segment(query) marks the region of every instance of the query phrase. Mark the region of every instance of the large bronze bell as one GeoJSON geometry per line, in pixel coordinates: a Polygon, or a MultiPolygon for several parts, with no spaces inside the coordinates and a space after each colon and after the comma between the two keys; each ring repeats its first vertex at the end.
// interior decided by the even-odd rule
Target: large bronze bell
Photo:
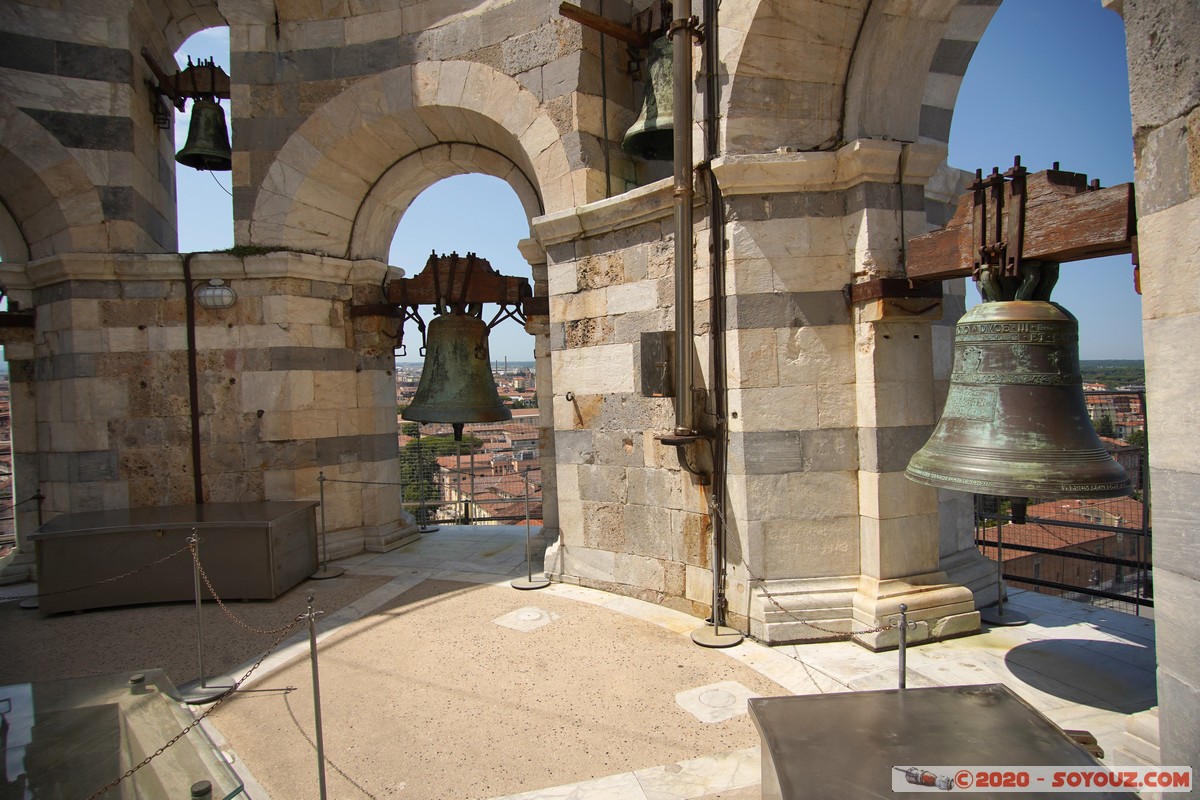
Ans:
{"type": "Polygon", "coordinates": [[[651,160],[671,160],[673,155],[673,42],[669,36],[664,36],[652,43],[647,60],[647,80],[644,85],[644,95],[642,109],[638,118],[626,132],[621,143],[622,149],[631,155],[651,160]]]}
{"type": "Polygon", "coordinates": [[[957,323],[950,386],[943,414],[930,439],[911,459],[905,474],[918,483],[979,494],[1019,498],[1100,498],[1128,495],[1131,484],[1124,470],[1104,448],[1091,423],[1084,398],[1078,359],[1078,326],[1076,318],[1057,304],[1042,300],[986,301],[967,312],[957,323]]]}
{"type": "Polygon", "coordinates": [[[468,313],[461,307],[451,307],[447,313],[435,317],[428,325],[425,360],[420,381],[412,403],[400,415],[409,421],[448,423],[453,424],[456,440],[460,440],[464,423],[505,421],[512,418],[511,410],[502,404],[491,371],[488,344],[488,327],[478,316],[468,313]]]}
{"type": "Polygon", "coordinates": [[[186,142],[175,158],[178,163],[197,170],[220,171],[231,171],[231,148],[224,111],[219,103],[209,100],[196,99],[193,105],[186,142]]]}

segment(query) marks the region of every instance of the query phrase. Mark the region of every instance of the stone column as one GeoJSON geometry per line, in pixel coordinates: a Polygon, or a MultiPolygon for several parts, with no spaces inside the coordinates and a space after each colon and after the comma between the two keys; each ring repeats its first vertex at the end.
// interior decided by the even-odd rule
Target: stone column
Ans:
{"type": "MultiPolygon", "coordinates": [[[[940,569],[941,549],[936,494],[905,479],[907,459],[930,433],[935,417],[931,324],[941,309],[886,301],[849,309],[844,290],[851,282],[904,274],[900,242],[926,229],[922,186],[944,158],[943,147],[861,139],[833,152],[725,157],[713,166],[729,203],[728,315],[731,525],[744,563],[731,566],[731,598],[748,582],[751,633],[770,642],[826,639],[885,626],[899,602],[907,602],[925,626],[918,636],[944,636],[979,627],[970,590],[953,584],[940,569]]],[[[895,644],[892,635],[864,634],[857,639],[871,648],[895,644]]]]}
{"type": "MultiPolygon", "coordinates": [[[[9,419],[12,460],[11,497],[6,499],[5,505],[11,505],[16,547],[0,561],[0,585],[36,579],[36,562],[34,549],[28,540],[29,536],[39,525],[39,480],[38,476],[36,387],[33,381],[33,328],[10,328],[3,331],[3,348],[9,371],[10,403],[9,419]]],[[[23,307],[29,306],[29,293],[13,289],[24,283],[24,274],[4,268],[4,284],[11,308],[16,297],[23,307]]]]}
{"type": "Polygon", "coordinates": [[[1200,467],[1195,456],[1200,445],[1195,409],[1200,387],[1200,355],[1194,345],[1200,338],[1200,196],[1200,53],[1195,45],[1200,34],[1200,6],[1190,0],[1164,0],[1156,3],[1124,1],[1133,124],[1138,216],[1138,247],[1143,295],[1143,333],[1146,360],[1148,441],[1154,517],[1153,550],[1161,757],[1162,765],[1195,765],[1200,763],[1200,660],[1194,655],[1200,633],[1200,561],[1196,556],[1200,541],[1195,521],[1200,517],[1200,467]]]}
{"type": "MultiPolygon", "coordinates": [[[[542,510],[543,525],[540,535],[550,542],[557,541],[560,533],[558,512],[557,477],[554,436],[553,387],[550,351],[550,329],[548,316],[528,318],[525,328],[535,339],[534,347],[536,394],[538,401],[539,460],[542,477],[542,510]]],[[[545,250],[534,239],[524,239],[518,246],[532,268],[534,296],[548,297],[548,273],[545,250]]]]}

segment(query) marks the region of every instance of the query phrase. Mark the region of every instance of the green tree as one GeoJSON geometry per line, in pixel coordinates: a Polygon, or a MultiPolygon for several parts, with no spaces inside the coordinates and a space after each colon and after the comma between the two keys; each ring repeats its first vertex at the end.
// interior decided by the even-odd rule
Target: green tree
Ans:
{"type": "Polygon", "coordinates": [[[401,428],[401,433],[406,436],[411,437],[417,436],[419,431],[419,423],[413,422],[405,422],[401,428]]]}
{"type": "Polygon", "coordinates": [[[1098,435],[1106,437],[1115,437],[1114,423],[1110,415],[1102,415],[1097,424],[1095,430],[1098,435]]]}
{"type": "Polygon", "coordinates": [[[1126,439],[1127,444],[1144,449],[1146,449],[1146,434],[1144,430],[1138,430],[1131,433],[1126,439]]]}

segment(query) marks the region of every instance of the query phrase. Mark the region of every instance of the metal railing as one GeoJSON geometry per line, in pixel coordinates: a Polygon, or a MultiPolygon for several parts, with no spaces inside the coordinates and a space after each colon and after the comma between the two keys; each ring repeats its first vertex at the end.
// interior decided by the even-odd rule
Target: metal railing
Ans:
{"type": "Polygon", "coordinates": [[[449,425],[444,432],[433,425],[403,426],[400,451],[401,471],[401,504],[421,526],[441,521],[457,524],[508,524],[541,519],[542,477],[537,448],[538,431],[535,419],[495,423],[478,423],[465,426],[462,443],[451,441],[449,425]]]}
{"type": "MultiPolygon", "coordinates": [[[[976,543],[982,553],[993,561],[1003,554],[1002,576],[1009,585],[1139,615],[1147,608],[1153,608],[1152,532],[1147,449],[1144,445],[1118,454],[1135,487],[1133,496],[1098,500],[1063,499],[1030,504],[1023,524],[1016,524],[1006,503],[977,494],[975,506],[976,543]]],[[[1144,415],[1144,395],[1139,391],[1088,392],[1088,395],[1135,395],[1144,415]]]]}

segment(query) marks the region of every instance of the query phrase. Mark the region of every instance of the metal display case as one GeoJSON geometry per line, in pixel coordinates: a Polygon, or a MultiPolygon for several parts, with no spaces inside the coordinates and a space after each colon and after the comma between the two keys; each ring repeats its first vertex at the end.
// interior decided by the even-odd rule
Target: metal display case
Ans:
{"type": "Polygon", "coordinates": [[[221,600],[274,599],[317,570],[316,502],[267,501],[126,509],[60,515],[45,524],[29,537],[36,549],[40,611],[47,613],[194,599],[193,561],[186,543],[194,528],[199,537],[200,563],[221,600]]]}

